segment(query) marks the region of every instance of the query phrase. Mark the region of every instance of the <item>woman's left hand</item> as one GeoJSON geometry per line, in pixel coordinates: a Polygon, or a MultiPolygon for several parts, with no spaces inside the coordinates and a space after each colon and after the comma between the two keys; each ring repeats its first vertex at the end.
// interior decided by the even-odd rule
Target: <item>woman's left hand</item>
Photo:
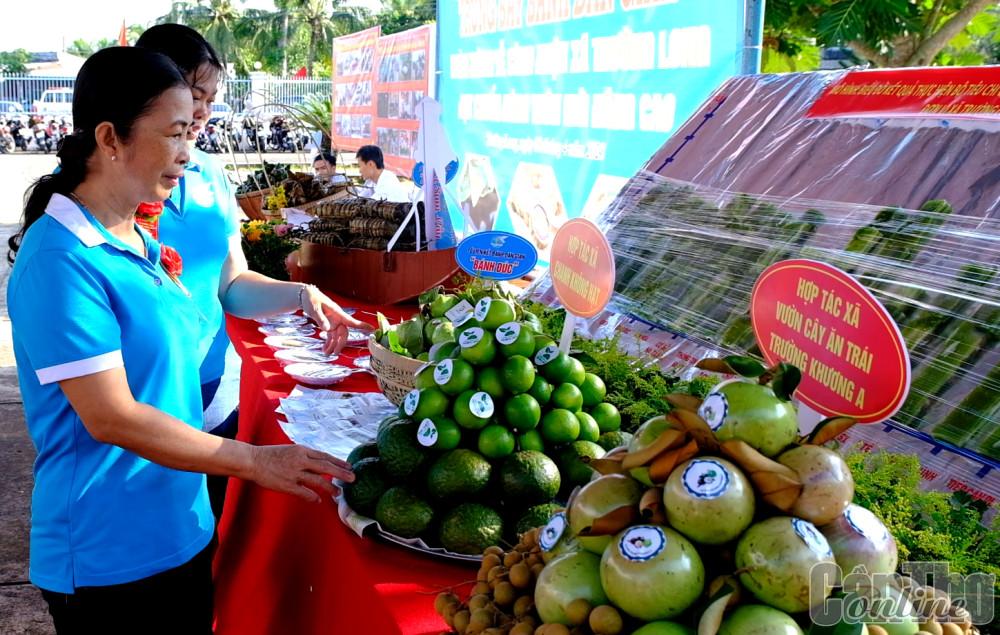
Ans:
{"type": "Polygon", "coordinates": [[[369,331],[374,330],[371,326],[350,316],[334,301],[314,287],[310,286],[304,294],[303,303],[304,313],[316,322],[320,329],[326,332],[327,335],[323,353],[328,354],[339,353],[344,347],[348,339],[348,328],[369,331]]]}

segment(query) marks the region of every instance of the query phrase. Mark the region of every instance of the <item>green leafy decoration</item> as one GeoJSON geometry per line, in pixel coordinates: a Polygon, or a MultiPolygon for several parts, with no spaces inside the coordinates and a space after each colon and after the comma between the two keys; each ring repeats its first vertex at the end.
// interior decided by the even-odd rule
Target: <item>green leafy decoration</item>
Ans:
{"type": "Polygon", "coordinates": [[[988,526],[982,525],[987,505],[962,491],[951,493],[923,490],[920,461],[916,455],[885,452],[870,453],[851,451],[844,457],[855,479],[855,503],[868,509],[881,519],[897,542],[900,561],[947,561],[952,572],[963,574],[979,572],[996,575],[1000,592],[1000,517],[995,518],[988,526]]]}
{"type": "Polygon", "coordinates": [[[801,371],[795,366],[782,361],[775,368],[774,376],[770,383],[771,387],[779,398],[785,401],[790,401],[802,378],[801,371]]]}
{"type": "Polygon", "coordinates": [[[723,361],[738,374],[744,377],[751,378],[759,377],[766,372],[766,368],[760,361],[750,357],[731,355],[723,358],[723,361]]]}

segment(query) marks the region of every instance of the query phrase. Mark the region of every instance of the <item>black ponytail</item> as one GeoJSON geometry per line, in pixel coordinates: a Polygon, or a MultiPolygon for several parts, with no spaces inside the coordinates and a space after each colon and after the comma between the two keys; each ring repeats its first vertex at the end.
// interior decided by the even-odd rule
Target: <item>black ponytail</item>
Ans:
{"type": "Polygon", "coordinates": [[[26,232],[43,214],[54,194],[70,195],[88,177],[88,161],[96,150],[96,129],[101,123],[109,122],[120,139],[127,141],[136,121],[145,115],[159,96],[171,88],[188,86],[173,62],[165,56],[146,49],[131,47],[110,47],[94,53],[82,66],[75,83],[72,108],[74,133],[63,138],[57,155],[60,160],[59,171],[36,180],[25,194],[21,229],[8,240],[8,262],[13,263],[26,232]]]}

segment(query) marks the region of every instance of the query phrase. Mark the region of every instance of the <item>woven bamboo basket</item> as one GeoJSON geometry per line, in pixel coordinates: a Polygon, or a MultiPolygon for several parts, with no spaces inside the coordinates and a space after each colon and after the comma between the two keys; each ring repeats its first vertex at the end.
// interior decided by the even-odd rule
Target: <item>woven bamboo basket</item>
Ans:
{"type": "Polygon", "coordinates": [[[397,405],[401,404],[406,395],[415,388],[414,374],[425,362],[397,354],[379,344],[373,336],[369,338],[368,345],[371,357],[371,369],[377,380],[378,385],[387,398],[397,405]]]}
{"type": "Polygon", "coordinates": [[[267,197],[273,193],[270,187],[262,190],[236,195],[237,202],[242,210],[250,220],[266,220],[264,209],[264,203],[267,197]]]}

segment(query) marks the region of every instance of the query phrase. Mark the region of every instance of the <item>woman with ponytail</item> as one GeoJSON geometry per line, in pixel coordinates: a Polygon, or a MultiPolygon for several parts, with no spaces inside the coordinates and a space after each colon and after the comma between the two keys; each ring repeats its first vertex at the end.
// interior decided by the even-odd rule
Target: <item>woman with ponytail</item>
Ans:
{"type": "MultiPolygon", "coordinates": [[[[241,212],[235,200],[235,194],[220,162],[214,157],[194,147],[198,132],[208,121],[224,69],[213,47],[195,30],[180,24],[160,24],[145,31],[135,45],[166,55],[176,64],[189,83],[194,104],[193,123],[188,133],[190,159],[179,185],[165,203],[159,222],[160,240],[178,251],[184,266],[180,279],[190,291],[201,312],[217,331],[201,367],[202,392],[205,411],[205,430],[226,438],[234,438],[237,430],[238,365],[226,365],[227,352],[231,347],[226,333],[224,312],[243,317],[260,317],[302,308],[327,333],[327,352],[339,351],[346,341],[348,327],[367,329],[366,325],[350,317],[334,302],[313,286],[275,280],[249,270],[242,248],[240,229],[241,212]]],[[[216,517],[221,516],[227,478],[209,477],[209,494],[216,517]]]]}
{"type": "Polygon", "coordinates": [[[30,576],[47,601],[58,633],[212,633],[211,543],[215,526],[206,491],[206,474],[236,476],[317,502],[334,491],[328,475],[352,480],[348,465],[332,457],[294,445],[257,447],[203,433],[199,369],[215,329],[209,325],[186,289],[163,270],[159,245],[134,223],[139,202],[164,200],[177,185],[189,160],[187,137],[192,112],[191,91],[184,77],[167,57],[140,48],[116,47],[97,52],[84,63],[77,78],[73,103],[74,133],[66,137],[59,151],[60,171],[40,178],[27,195],[22,229],[10,242],[13,267],[8,286],[8,302],[19,381],[28,429],[37,451],[32,508],[30,576]]]}

